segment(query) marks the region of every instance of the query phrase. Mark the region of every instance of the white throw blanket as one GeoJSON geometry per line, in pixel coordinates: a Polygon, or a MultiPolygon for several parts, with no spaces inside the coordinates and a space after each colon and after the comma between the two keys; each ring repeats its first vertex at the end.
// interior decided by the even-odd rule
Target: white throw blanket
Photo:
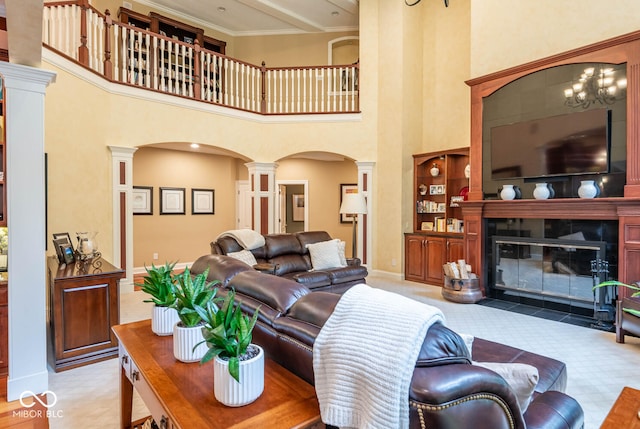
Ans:
{"type": "Polygon", "coordinates": [[[340,299],[334,311],[321,330],[315,341],[313,351],[313,363],[316,389],[323,423],[345,428],[407,428],[409,424],[409,388],[416,361],[427,330],[434,322],[445,320],[441,310],[394,293],[372,288],[364,284],[358,284],[349,289],[340,299]]]}
{"type": "Polygon", "coordinates": [[[258,248],[265,245],[265,241],[264,236],[256,231],[249,229],[239,229],[237,230],[232,230],[226,231],[220,234],[217,238],[228,236],[233,238],[245,249],[250,250],[258,248]]]}

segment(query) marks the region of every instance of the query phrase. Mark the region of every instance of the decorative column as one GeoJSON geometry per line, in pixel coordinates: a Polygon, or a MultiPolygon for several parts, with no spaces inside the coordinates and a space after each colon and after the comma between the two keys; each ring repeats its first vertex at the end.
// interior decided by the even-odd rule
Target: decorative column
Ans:
{"type": "Polygon", "coordinates": [[[275,206],[276,202],[275,181],[275,171],[277,167],[277,163],[263,163],[253,162],[245,164],[249,171],[249,177],[251,198],[252,228],[262,234],[266,234],[275,232],[275,206]]]}
{"type": "Polygon", "coordinates": [[[112,156],[112,175],[113,239],[113,265],[125,270],[125,276],[120,282],[120,293],[134,292],[133,269],[133,226],[132,193],[133,179],[132,181],[133,155],[137,148],[109,146],[112,156]]]}
{"type": "Polygon", "coordinates": [[[365,196],[367,204],[367,214],[358,215],[358,225],[357,255],[361,260],[364,265],[373,266],[372,239],[372,222],[371,222],[373,210],[373,169],[376,162],[361,162],[355,161],[358,168],[358,188],[365,196]]]}
{"type": "Polygon", "coordinates": [[[46,86],[55,80],[55,72],[6,62],[0,62],[0,73],[4,79],[5,91],[5,116],[7,157],[6,164],[7,213],[9,249],[8,270],[10,274],[8,285],[9,373],[7,383],[7,401],[17,400],[24,392],[42,393],[48,388],[46,298],[47,283],[46,274],[46,235],[44,139],[44,103],[46,86]]]}

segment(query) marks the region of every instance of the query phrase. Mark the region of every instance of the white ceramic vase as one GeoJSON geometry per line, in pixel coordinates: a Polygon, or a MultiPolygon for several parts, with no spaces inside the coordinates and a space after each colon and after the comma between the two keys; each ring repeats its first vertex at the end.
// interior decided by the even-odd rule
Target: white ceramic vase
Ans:
{"type": "Polygon", "coordinates": [[[157,335],[162,336],[173,335],[174,326],[179,320],[177,312],[174,308],[166,307],[160,307],[155,304],[152,308],[152,314],[151,318],[152,324],[152,331],[157,335]]]}
{"type": "Polygon", "coordinates": [[[514,185],[503,185],[500,194],[501,199],[504,200],[511,200],[515,199],[516,195],[516,192],[514,188],[514,185]]]}
{"type": "Polygon", "coordinates": [[[217,400],[226,406],[235,407],[246,405],[256,400],[262,393],[264,389],[264,352],[262,348],[255,344],[251,344],[259,349],[258,355],[250,359],[244,361],[240,361],[240,367],[239,374],[240,382],[236,381],[229,373],[228,368],[228,361],[221,359],[218,357],[214,358],[214,395],[217,400]]]}
{"type": "Polygon", "coordinates": [[[173,345],[174,357],[179,361],[187,363],[200,361],[208,349],[202,334],[202,326],[188,327],[183,327],[181,323],[177,323],[174,325],[173,336],[173,345]],[[194,350],[194,347],[199,343],[201,344],[194,350]]]}
{"type": "Polygon", "coordinates": [[[551,195],[551,193],[547,183],[543,182],[544,183],[536,183],[533,193],[534,198],[537,199],[548,199],[551,195]]]}
{"type": "Polygon", "coordinates": [[[437,165],[437,164],[434,163],[431,169],[430,168],[430,173],[433,177],[437,177],[439,175],[440,171],[437,165]]]}
{"type": "Polygon", "coordinates": [[[596,185],[594,180],[585,180],[580,182],[581,184],[578,190],[578,196],[585,199],[594,198],[598,195],[598,189],[596,185]]]}

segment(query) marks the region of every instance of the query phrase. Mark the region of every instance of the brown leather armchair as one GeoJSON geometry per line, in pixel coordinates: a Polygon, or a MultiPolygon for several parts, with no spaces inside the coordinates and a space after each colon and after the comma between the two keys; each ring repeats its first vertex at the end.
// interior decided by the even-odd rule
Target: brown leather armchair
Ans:
{"type": "Polygon", "coordinates": [[[619,343],[624,343],[624,336],[629,335],[640,336],[640,318],[625,311],[623,309],[628,308],[640,311],[640,297],[626,297],[617,301],[616,318],[616,341],[619,343]]]}

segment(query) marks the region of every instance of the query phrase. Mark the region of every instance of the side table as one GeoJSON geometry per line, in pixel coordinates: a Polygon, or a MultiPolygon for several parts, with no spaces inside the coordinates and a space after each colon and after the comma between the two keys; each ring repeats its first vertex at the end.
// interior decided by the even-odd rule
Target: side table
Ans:
{"type": "Polygon", "coordinates": [[[83,263],[59,264],[56,257],[49,257],[48,262],[49,287],[48,292],[48,317],[49,361],[52,368],[57,372],[118,356],[118,342],[110,327],[119,325],[119,281],[125,274],[123,270],[114,266],[102,258],[97,258],[83,263]]]}
{"type": "Polygon", "coordinates": [[[640,390],[635,389],[625,386],[608,414],[600,429],[640,429],[640,390]]]}

